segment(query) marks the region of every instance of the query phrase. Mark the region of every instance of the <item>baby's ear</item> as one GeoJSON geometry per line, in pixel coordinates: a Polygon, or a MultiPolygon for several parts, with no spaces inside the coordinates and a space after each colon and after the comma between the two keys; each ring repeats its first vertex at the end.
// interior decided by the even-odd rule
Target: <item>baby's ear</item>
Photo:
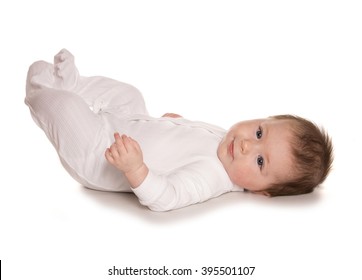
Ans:
{"type": "Polygon", "coordinates": [[[266,191],[263,191],[261,192],[264,196],[271,197],[270,193],[266,191]]]}
{"type": "Polygon", "coordinates": [[[253,193],[258,194],[265,195],[263,196],[271,197],[271,195],[266,191],[255,191],[253,193]]]}

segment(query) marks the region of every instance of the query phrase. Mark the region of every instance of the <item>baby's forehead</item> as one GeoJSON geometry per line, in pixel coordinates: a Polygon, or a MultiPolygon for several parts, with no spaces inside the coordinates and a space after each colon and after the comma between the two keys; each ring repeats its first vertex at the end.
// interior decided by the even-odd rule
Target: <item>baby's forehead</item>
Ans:
{"type": "Polygon", "coordinates": [[[293,119],[285,118],[276,118],[272,116],[264,119],[264,120],[268,122],[270,122],[282,124],[289,124],[289,125],[295,122],[293,119]]]}
{"type": "Polygon", "coordinates": [[[266,125],[268,130],[266,134],[268,144],[267,152],[270,163],[271,168],[270,172],[274,173],[278,177],[282,177],[284,178],[291,175],[293,167],[295,163],[295,159],[293,154],[293,150],[294,134],[291,128],[291,124],[290,120],[278,119],[272,119],[270,124],[266,125]]]}
{"type": "Polygon", "coordinates": [[[269,173],[272,182],[288,181],[290,179],[294,178],[295,174],[295,160],[290,150],[286,149],[284,153],[283,153],[279,156],[273,158],[270,162],[270,168],[268,173],[269,173]]]}

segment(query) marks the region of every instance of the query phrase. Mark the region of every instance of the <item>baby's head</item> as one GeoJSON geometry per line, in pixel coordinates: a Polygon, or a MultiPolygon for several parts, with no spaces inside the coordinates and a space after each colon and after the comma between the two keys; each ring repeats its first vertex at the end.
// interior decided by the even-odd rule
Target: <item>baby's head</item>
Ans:
{"type": "Polygon", "coordinates": [[[271,196],[294,195],[312,192],[318,185],[324,181],[330,171],[333,159],[333,149],[331,141],[327,133],[308,120],[296,116],[286,115],[280,115],[267,118],[240,122],[232,126],[219,145],[217,153],[220,160],[233,183],[250,191],[271,196]]]}

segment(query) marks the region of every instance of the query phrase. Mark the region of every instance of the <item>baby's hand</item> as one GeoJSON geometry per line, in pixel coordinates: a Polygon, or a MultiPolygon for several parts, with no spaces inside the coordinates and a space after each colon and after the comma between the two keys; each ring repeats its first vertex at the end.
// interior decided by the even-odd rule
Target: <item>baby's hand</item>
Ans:
{"type": "Polygon", "coordinates": [[[118,132],[114,134],[115,141],[105,152],[106,159],[114,166],[118,169],[122,171],[126,174],[128,173],[132,173],[138,170],[143,164],[143,156],[142,151],[138,143],[130,137],[124,135],[120,136],[118,132]]]}
{"type": "Polygon", "coordinates": [[[110,147],[106,149],[105,155],[107,160],[114,166],[120,170],[123,171],[129,182],[132,188],[136,188],[141,185],[144,180],[149,172],[148,168],[143,161],[143,154],[141,149],[138,143],[130,137],[123,135],[121,136],[117,133],[114,134],[115,141],[110,147]]]}
{"type": "Polygon", "coordinates": [[[162,116],[163,117],[178,118],[182,118],[182,116],[178,114],[172,113],[167,113],[162,116]]]}

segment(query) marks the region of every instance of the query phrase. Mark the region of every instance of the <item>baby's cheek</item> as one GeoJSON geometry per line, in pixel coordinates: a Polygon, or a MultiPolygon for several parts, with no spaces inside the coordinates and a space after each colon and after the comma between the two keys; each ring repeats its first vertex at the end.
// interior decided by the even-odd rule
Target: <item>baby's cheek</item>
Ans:
{"type": "Polygon", "coordinates": [[[229,174],[229,176],[232,182],[237,185],[241,187],[245,187],[245,182],[247,178],[247,176],[242,169],[238,168],[233,168],[233,169],[229,174]]]}

